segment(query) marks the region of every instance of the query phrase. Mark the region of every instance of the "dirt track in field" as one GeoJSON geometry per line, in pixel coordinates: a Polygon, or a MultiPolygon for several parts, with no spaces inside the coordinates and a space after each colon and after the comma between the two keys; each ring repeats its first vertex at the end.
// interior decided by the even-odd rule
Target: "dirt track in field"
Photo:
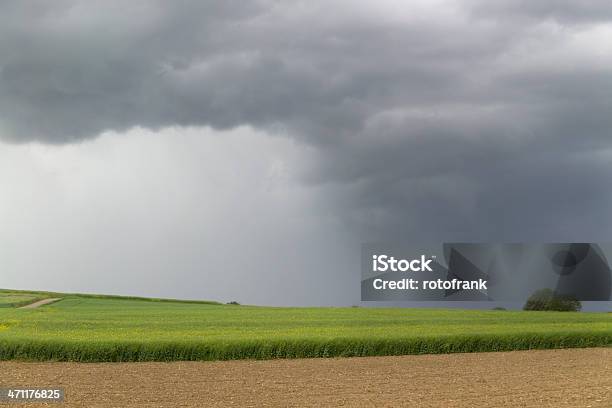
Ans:
{"type": "Polygon", "coordinates": [[[62,298],[48,298],[50,299],[45,299],[20,307],[22,309],[32,309],[40,307],[49,304],[59,301],[62,298]]]}
{"type": "MultiPolygon", "coordinates": [[[[581,349],[390,357],[211,362],[143,363],[113,363],[95,364],[0,362],[0,387],[33,386],[65,387],[67,396],[64,403],[48,405],[59,407],[120,407],[303,406],[474,407],[612,407],[612,348],[581,349]]],[[[5,406],[40,406],[40,404],[11,404],[5,406]]]]}

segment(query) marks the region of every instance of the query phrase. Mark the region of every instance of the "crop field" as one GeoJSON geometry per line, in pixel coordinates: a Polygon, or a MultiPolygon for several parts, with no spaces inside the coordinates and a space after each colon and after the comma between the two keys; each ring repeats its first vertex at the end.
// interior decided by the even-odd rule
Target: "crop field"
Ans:
{"type": "Polygon", "coordinates": [[[12,293],[0,293],[0,308],[18,307],[32,303],[44,297],[34,294],[12,293]]]}
{"type": "MultiPolygon", "coordinates": [[[[73,361],[95,362],[112,361],[161,361],[259,359],[314,357],[399,355],[580,347],[610,346],[612,342],[612,313],[541,312],[382,308],[287,308],[244,306],[152,299],[40,293],[31,292],[32,297],[62,297],[60,301],[34,309],[0,308],[0,360],[73,361]]],[[[0,292],[0,297],[9,297],[15,293],[0,292]]]]}

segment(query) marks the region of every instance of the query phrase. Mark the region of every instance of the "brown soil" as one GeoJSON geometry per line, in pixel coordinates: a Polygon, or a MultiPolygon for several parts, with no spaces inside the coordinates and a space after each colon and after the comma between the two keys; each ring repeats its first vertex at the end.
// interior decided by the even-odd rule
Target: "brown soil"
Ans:
{"type": "MultiPolygon", "coordinates": [[[[354,406],[464,407],[612,407],[612,348],[581,349],[390,357],[211,362],[139,363],[112,363],[96,364],[0,362],[0,386],[65,387],[66,403],[48,405],[62,407],[158,407],[259,406],[354,406]]],[[[21,406],[38,406],[30,403],[21,406]]],[[[19,404],[7,404],[13,408],[19,404]]]]}

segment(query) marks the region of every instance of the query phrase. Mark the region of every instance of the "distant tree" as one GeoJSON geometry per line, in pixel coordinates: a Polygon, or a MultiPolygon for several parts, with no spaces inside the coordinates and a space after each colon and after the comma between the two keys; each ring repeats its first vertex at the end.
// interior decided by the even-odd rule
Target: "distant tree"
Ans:
{"type": "Polygon", "coordinates": [[[227,302],[226,304],[231,305],[240,305],[240,303],[236,301],[229,301],[231,302],[227,302]]]}
{"type": "Polygon", "coordinates": [[[528,299],[523,308],[523,310],[543,311],[580,311],[582,306],[580,301],[572,296],[556,294],[552,289],[542,289],[533,293],[528,299]]]}

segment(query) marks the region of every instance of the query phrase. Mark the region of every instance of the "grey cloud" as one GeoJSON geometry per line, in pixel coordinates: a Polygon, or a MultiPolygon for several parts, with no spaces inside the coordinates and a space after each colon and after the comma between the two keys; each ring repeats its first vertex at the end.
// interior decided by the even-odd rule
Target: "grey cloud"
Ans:
{"type": "Polygon", "coordinates": [[[122,2],[89,3],[65,1],[35,8],[19,2],[9,3],[0,24],[0,85],[3,137],[15,141],[39,140],[50,143],[61,143],[94,136],[105,130],[119,130],[138,125],[154,128],[170,125],[211,125],[220,129],[249,124],[263,127],[277,125],[287,127],[310,141],[325,142],[360,128],[367,117],[387,108],[412,104],[419,106],[442,101],[464,99],[477,91],[466,77],[474,68],[489,62],[512,40],[514,34],[488,27],[472,27],[470,21],[418,21],[382,23],[375,18],[362,15],[332,19],[326,15],[342,14],[346,7],[314,3],[301,12],[298,3],[250,2],[246,3],[154,2],[137,3],[125,10],[122,2]]]}
{"type": "Polygon", "coordinates": [[[106,130],[123,130],[136,126],[154,128],[177,125],[204,125],[222,129],[245,125],[290,137],[314,148],[317,154],[298,180],[306,184],[328,185],[326,197],[359,240],[383,239],[480,240],[521,240],[606,239],[612,231],[606,212],[612,196],[604,186],[612,174],[610,155],[612,120],[612,5],[605,2],[490,2],[465,0],[438,5],[429,2],[390,6],[383,2],[377,8],[366,2],[158,2],[126,3],[64,1],[28,6],[21,2],[6,2],[0,20],[0,137],[6,141],[60,144],[91,138],[106,130]]]}
{"type": "Polygon", "coordinates": [[[535,20],[551,19],[566,23],[581,23],[597,21],[608,21],[612,16],[612,10],[610,6],[607,2],[596,0],[589,0],[576,2],[571,0],[548,0],[540,1],[518,0],[502,0],[493,2],[484,0],[477,0],[471,3],[474,9],[475,14],[502,19],[507,19],[511,17],[517,17],[535,20]]]}

